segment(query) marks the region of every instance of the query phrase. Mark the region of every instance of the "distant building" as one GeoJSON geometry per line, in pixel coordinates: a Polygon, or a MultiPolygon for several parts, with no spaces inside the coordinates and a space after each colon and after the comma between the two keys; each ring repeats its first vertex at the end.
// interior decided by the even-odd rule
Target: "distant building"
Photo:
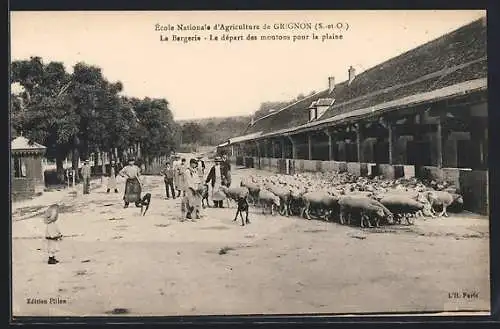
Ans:
{"type": "Polygon", "coordinates": [[[46,147],[37,143],[32,143],[30,144],[28,139],[22,136],[21,136],[14,139],[11,143],[11,192],[12,200],[16,201],[17,200],[29,198],[39,193],[43,192],[44,186],[44,179],[42,161],[46,151],[46,147]]]}

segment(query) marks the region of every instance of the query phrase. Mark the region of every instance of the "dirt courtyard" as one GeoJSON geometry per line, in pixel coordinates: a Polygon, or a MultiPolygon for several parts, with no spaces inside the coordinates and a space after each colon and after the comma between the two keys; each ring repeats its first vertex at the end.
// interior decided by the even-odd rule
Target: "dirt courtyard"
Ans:
{"type": "MultiPolygon", "coordinates": [[[[376,229],[363,229],[315,220],[310,221],[296,217],[262,215],[260,209],[251,208],[250,219],[252,223],[244,227],[233,220],[236,209],[205,209],[199,222],[180,222],[180,200],[165,200],[165,189],[160,176],[146,176],[146,190],[152,193],[152,205],[145,217],[139,217],[139,208],[124,209],[121,201],[124,182],[119,180],[120,194],[106,193],[105,186],[95,186],[90,195],[68,196],[68,191],[48,192],[30,203],[30,210],[13,203],[12,234],[13,316],[103,316],[112,314],[138,316],[233,314],[346,313],[375,312],[426,312],[467,310],[490,311],[488,219],[467,213],[443,219],[417,220],[414,226],[389,226],[376,229]],[[66,199],[58,224],[65,238],[60,242],[59,264],[48,266],[45,248],[44,225],[41,217],[21,218],[28,212],[49,204],[57,192],[66,199]],[[29,303],[29,299],[48,300],[47,304],[29,303]]],[[[233,171],[234,182],[238,184],[241,177],[257,170],[239,169],[233,171]]]]}

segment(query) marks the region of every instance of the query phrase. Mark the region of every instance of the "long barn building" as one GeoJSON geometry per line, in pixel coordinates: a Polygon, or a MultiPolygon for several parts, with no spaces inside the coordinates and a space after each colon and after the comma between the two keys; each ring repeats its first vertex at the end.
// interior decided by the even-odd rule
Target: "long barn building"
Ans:
{"type": "Polygon", "coordinates": [[[488,143],[487,67],[486,24],[485,19],[481,19],[400,55],[357,75],[352,67],[347,70],[349,79],[336,85],[334,77],[328,77],[328,88],[251,122],[245,132],[240,136],[233,138],[218,146],[219,152],[226,152],[237,164],[289,174],[302,171],[347,171],[359,175],[382,175],[390,179],[413,176],[448,181],[458,186],[465,199],[464,207],[468,210],[481,213],[488,213],[488,143]]]}

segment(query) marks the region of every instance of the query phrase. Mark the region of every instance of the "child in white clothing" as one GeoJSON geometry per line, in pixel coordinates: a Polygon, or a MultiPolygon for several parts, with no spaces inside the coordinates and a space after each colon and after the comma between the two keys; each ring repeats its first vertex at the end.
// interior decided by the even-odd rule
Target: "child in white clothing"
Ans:
{"type": "Polygon", "coordinates": [[[55,254],[58,249],[58,242],[62,239],[62,235],[58,227],[56,222],[58,218],[59,210],[59,204],[52,204],[47,210],[44,217],[44,221],[46,225],[46,231],[47,251],[49,256],[48,260],[48,264],[57,264],[59,261],[55,258],[55,254]]]}

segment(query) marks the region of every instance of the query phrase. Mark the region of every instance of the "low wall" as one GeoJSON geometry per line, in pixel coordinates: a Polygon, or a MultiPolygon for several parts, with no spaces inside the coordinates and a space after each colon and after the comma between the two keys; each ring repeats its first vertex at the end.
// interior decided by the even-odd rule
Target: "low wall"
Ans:
{"type": "Polygon", "coordinates": [[[360,176],[361,176],[361,164],[356,162],[348,162],[347,165],[347,172],[353,175],[360,176]]]}
{"type": "Polygon", "coordinates": [[[313,172],[317,170],[316,161],[314,160],[299,160],[303,162],[303,164],[302,166],[304,171],[309,172],[313,172]]]}
{"type": "Polygon", "coordinates": [[[485,215],[489,215],[489,190],[488,171],[460,171],[459,180],[459,188],[464,200],[464,209],[485,215]]]}
{"type": "Polygon", "coordinates": [[[12,178],[11,193],[11,197],[13,201],[24,200],[22,199],[27,199],[35,195],[35,190],[36,182],[34,179],[22,178],[12,178]]]}

